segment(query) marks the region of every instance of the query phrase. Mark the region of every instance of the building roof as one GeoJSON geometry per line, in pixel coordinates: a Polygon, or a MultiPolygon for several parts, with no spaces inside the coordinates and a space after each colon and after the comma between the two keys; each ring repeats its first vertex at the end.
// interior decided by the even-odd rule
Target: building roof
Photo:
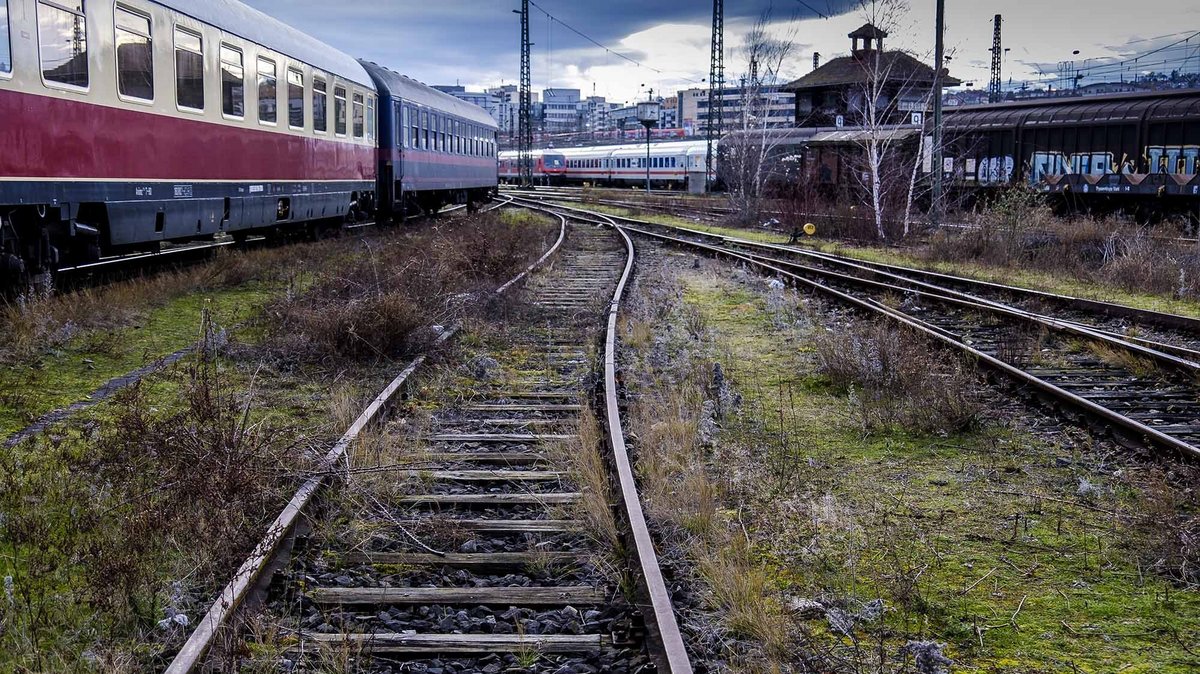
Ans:
{"type": "Polygon", "coordinates": [[[870,23],[867,23],[847,35],[852,38],[882,39],[887,37],[888,33],[882,30],[870,23]]]}
{"type": "MultiPolygon", "coordinates": [[[[867,83],[869,79],[865,63],[856,56],[843,56],[830,61],[808,74],[782,87],[784,91],[796,91],[819,88],[863,84],[867,83]]],[[[879,53],[880,69],[889,74],[889,79],[901,82],[933,84],[934,78],[934,71],[932,67],[901,51],[886,51],[879,53]]],[[[944,86],[951,87],[960,85],[961,81],[946,74],[943,78],[944,86]]],[[[868,51],[863,54],[873,54],[876,52],[868,51]]]]}

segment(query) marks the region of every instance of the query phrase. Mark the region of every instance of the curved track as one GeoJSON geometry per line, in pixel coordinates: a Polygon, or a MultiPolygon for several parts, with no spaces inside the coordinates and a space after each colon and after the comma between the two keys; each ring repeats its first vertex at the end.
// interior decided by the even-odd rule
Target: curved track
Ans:
{"type": "MultiPolygon", "coordinates": [[[[360,515],[379,530],[365,550],[304,549],[290,564],[284,561],[299,523],[312,517],[317,494],[334,486],[334,475],[351,470],[348,448],[365,429],[376,424],[422,359],[411,364],[372,404],[325,460],[328,470],[306,482],[167,671],[177,674],[194,671],[255,586],[261,587],[278,565],[268,605],[293,607],[276,629],[295,635],[291,656],[299,662],[352,651],[357,662],[405,660],[412,666],[449,666],[448,671],[497,671],[517,660],[530,671],[555,671],[564,664],[579,663],[593,671],[687,673],[691,669],[640,506],[621,426],[616,387],[616,329],[620,300],[634,264],[634,242],[620,230],[575,224],[579,219],[561,215],[560,240],[536,266],[496,291],[511,292],[535,268],[556,255],[551,271],[528,278],[524,308],[513,309],[518,337],[510,352],[495,355],[505,364],[505,376],[485,380],[468,400],[446,400],[433,395],[417,404],[433,411],[418,437],[396,438],[421,448],[410,463],[390,468],[401,487],[395,500],[360,515]],[[587,445],[579,431],[594,373],[593,350],[604,344],[604,415],[619,501],[632,555],[631,574],[642,588],[633,602],[590,562],[596,544],[578,504],[586,496],[566,456],[587,445]],[[329,559],[338,560],[332,573],[319,573],[329,559]]],[[[383,437],[414,433],[409,426],[387,425],[383,437]]]]}
{"type": "MultiPolygon", "coordinates": [[[[827,294],[871,314],[885,316],[967,354],[1055,402],[1084,413],[1119,436],[1191,459],[1200,459],[1200,400],[1194,384],[1200,372],[1200,354],[1188,347],[1124,337],[1099,327],[1117,307],[1062,297],[1055,300],[1072,306],[1070,319],[1036,313],[1017,306],[874,268],[796,249],[750,243],[567,207],[554,208],[617,226],[629,232],[665,243],[744,263],[796,285],[827,294]],[[791,258],[798,253],[804,262],[791,258]]],[[[1173,325],[1176,338],[1196,339],[1192,319],[1124,307],[1125,315],[1156,325],[1173,325]]],[[[970,279],[953,279],[966,284],[970,279]]]]}

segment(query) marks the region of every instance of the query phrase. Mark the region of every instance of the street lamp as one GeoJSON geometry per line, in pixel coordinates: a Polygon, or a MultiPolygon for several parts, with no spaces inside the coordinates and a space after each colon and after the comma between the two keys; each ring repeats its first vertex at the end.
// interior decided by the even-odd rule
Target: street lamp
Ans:
{"type": "Polygon", "coordinates": [[[651,129],[656,126],[661,118],[662,103],[653,99],[653,90],[650,90],[650,101],[642,102],[637,104],[637,118],[646,129],[647,148],[646,163],[646,188],[648,194],[651,189],[651,129]]]}

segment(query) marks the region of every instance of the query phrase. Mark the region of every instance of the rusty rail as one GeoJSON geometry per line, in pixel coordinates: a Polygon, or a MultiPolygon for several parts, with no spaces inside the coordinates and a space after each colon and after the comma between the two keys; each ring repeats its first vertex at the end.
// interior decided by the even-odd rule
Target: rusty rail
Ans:
{"type": "Polygon", "coordinates": [[[651,602],[649,618],[662,648],[661,658],[665,659],[666,671],[672,674],[689,674],[693,671],[677,622],[670,595],[666,587],[638,492],[633,470],[625,442],[616,384],[616,354],[617,328],[621,301],[634,266],[636,252],[632,240],[624,230],[614,226],[624,241],[628,254],[626,266],[616,289],[609,309],[604,358],[605,402],[609,442],[617,470],[622,499],[635,544],[635,551],[651,602]]]}
{"type": "MultiPolygon", "coordinates": [[[[414,359],[368,406],[324,458],[315,474],[303,483],[280,514],[268,528],[266,533],[198,624],[166,670],[166,674],[190,674],[200,664],[219,633],[259,583],[272,561],[284,548],[295,528],[321,491],[329,485],[332,476],[339,474],[339,464],[349,471],[348,449],[361,433],[377,421],[387,409],[405,382],[426,362],[427,354],[414,359]]],[[[557,252],[565,238],[567,218],[556,214],[560,221],[559,237],[541,258],[516,277],[496,290],[495,295],[502,295],[557,252]]],[[[462,326],[456,325],[440,334],[433,346],[444,344],[458,333],[462,326]]]]}

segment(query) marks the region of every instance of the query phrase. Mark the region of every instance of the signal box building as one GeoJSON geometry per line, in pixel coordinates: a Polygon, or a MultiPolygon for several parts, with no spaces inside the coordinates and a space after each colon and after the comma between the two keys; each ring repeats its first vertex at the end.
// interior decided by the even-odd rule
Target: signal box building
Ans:
{"type": "MultiPolygon", "coordinates": [[[[783,91],[795,93],[795,118],[797,127],[862,127],[866,108],[867,92],[875,81],[881,93],[877,103],[880,125],[923,126],[925,113],[931,108],[935,77],[934,69],[905,52],[884,50],[884,40],[889,34],[873,25],[866,24],[848,35],[853,43],[850,55],[832,59],[806,75],[784,86],[783,91]]],[[[959,86],[961,81],[945,74],[942,81],[945,87],[959,86]]]]}

